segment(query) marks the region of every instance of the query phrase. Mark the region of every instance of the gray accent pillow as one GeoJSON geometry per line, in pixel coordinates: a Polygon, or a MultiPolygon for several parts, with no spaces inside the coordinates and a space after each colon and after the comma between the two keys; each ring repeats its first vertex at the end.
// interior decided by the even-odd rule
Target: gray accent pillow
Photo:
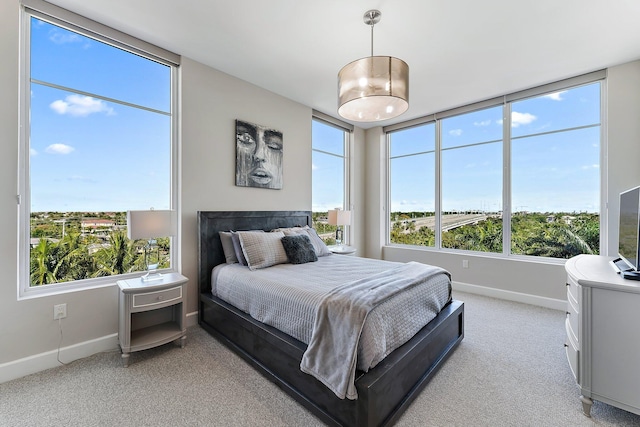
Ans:
{"type": "Polygon", "coordinates": [[[283,229],[285,234],[286,235],[307,235],[309,238],[313,246],[318,257],[330,255],[331,253],[326,245],[322,239],[318,235],[315,229],[308,227],[293,227],[295,228],[283,229]]]}
{"type": "Polygon", "coordinates": [[[290,263],[295,264],[300,264],[318,261],[317,255],[308,235],[302,234],[284,236],[281,240],[283,246],[290,263]]]}
{"type": "Polygon", "coordinates": [[[284,236],[283,232],[272,232],[268,233],[251,231],[239,231],[237,232],[248,267],[252,270],[264,268],[274,265],[288,262],[288,258],[281,241],[284,236]]]}
{"type": "Polygon", "coordinates": [[[231,264],[239,262],[235,251],[232,236],[233,232],[229,231],[225,232],[219,232],[220,237],[223,250],[225,256],[225,260],[227,264],[231,264]]]}

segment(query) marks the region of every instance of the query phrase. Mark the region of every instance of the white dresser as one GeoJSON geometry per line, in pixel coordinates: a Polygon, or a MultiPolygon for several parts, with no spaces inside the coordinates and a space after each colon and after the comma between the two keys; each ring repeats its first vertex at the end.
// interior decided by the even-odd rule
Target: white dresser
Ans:
{"type": "Polygon", "coordinates": [[[570,367],[580,388],[584,414],[589,416],[594,399],[640,415],[640,282],[623,279],[610,264],[611,258],[594,255],[579,255],[567,261],[565,266],[567,274],[567,315],[565,324],[567,336],[565,346],[570,367]]]}

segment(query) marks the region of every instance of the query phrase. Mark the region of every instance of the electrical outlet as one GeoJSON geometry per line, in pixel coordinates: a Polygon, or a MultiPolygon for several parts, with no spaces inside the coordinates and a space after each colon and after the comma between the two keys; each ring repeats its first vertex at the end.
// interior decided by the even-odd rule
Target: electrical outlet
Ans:
{"type": "Polygon", "coordinates": [[[467,268],[469,268],[469,265],[468,260],[464,259],[463,261],[462,259],[462,267],[466,269],[467,268]]]}
{"type": "Polygon", "coordinates": [[[62,304],[54,305],[53,315],[53,319],[56,320],[64,318],[68,317],[67,316],[67,306],[65,302],[64,304],[62,304]]]}

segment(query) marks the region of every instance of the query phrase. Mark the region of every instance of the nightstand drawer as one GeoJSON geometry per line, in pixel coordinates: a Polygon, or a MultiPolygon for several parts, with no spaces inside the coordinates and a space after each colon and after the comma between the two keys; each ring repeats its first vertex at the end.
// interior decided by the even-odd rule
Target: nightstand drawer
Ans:
{"type": "Polygon", "coordinates": [[[149,306],[157,304],[164,304],[164,303],[182,298],[182,287],[178,286],[170,289],[159,291],[133,295],[133,308],[149,306]]]}

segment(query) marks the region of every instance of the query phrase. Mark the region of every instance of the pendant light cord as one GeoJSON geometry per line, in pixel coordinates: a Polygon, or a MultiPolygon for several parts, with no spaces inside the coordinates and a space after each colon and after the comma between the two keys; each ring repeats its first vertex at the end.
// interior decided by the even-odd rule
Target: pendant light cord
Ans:
{"type": "Polygon", "coordinates": [[[370,12],[371,26],[371,57],[373,57],[373,43],[374,39],[373,38],[375,22],[374,21],[374,12],[370,12]]]}

